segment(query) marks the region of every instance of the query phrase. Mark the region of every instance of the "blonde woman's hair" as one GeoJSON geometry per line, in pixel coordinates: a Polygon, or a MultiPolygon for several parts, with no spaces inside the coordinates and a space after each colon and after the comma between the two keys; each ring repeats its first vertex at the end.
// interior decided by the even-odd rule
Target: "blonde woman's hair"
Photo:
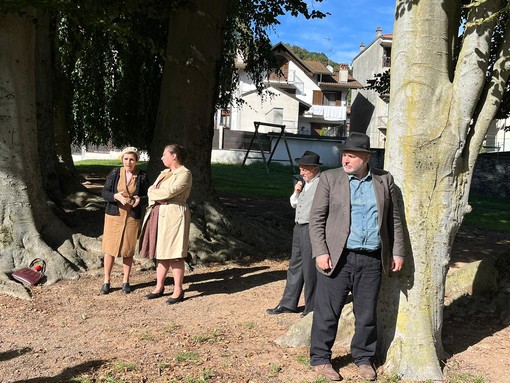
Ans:
{"type": "Polygon", "coordinates": [[[139,161],[139,152],[137,148],[135,147],[127,147],[123,149],[120,155],[120,159],[122,160],[124,155],[127,154],[134,154],[135,158],[136,156],[136,161],[139,161]]]}

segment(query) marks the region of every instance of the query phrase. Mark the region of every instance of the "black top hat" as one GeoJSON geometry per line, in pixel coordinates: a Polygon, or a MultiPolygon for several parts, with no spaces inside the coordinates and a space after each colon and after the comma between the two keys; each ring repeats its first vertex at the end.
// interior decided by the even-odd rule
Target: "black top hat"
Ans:
{"type": "Polygon", "coordinates": [[[300,165],[307,165],[316,166],[321,165],[323,164],[319,162],[320,160],[320,156],[314,152],[310,151],[305,151],[305,152],[302,157],[294,159],[300,165]]]}
{"type": "Polygon", "coordinates": [[[368,135],[362,133],[356,132],[352,132],[347,138],[343,144],[339,145],[339,148],[343,150],[356,151],[361,152],[374,153],[370,149],[370,139],[368,135]]]}

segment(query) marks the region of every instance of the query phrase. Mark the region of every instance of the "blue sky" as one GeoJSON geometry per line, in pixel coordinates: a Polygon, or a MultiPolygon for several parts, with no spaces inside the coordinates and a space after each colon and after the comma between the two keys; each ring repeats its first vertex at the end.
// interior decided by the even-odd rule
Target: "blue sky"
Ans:
{"type": "Polygon", "coordinates": [[[280,42],[298,46],[312,52],[323,52],[332,60],[339,63],[346,63],[350,65],[353,58],[358,54],[361,41],[367,46],[375,39],[377,26],[381,26],[383,34],[392,33],[393,29],[394,12],[397,0],[324,0],[321,4],[311,0],[307,0],[310,8],[331,13],[327,17],[321,20],[307,20],[303,17],[294,17],[287,15],[278,20],[282,23],[277,26],[274,31],[270,31],[269,35],[273,44],[280,42]]]}

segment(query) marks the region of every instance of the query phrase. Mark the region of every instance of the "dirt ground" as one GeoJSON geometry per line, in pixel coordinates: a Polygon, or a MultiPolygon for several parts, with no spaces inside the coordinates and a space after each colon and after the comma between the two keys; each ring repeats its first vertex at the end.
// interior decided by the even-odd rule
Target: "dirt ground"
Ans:
{"type": "MultiPolygon", "coordinates": [[[[155,273],[135,266],[131,282],[134,291],[127,296],[120,291],[122,278],[120,265],[115,266],[112,278],[113,293],[105,296],[99,294],[103,270],[92,270],[84,273],[79,280],[62,282],[32,287],[33,301],[26,301],[0,295],[0,382],[32,382],[37,383],[64,382],[183,382],[188,383],[211,382],[253,383],[258,382],[320,382],[308,363],[308,348],[283,348],[274,343],[275,338],[285,333],[290,325],[300,320],[299,314],[267,315],[264,310],[277,304],[284,289],[288,253],[278,259],[239,264],[233,263],[196,268],[185,276],[185,301],[169,307],[165,302],[172,290],[172,279],[167,278],[165,297],[149,301],[143,298],[155,285],[155,273]]],[[[467,297],[463,303],[465,310],[449,316],[444,325],[443,337],[446,350],[453,356],[446,361],[445,369],[448,382],[510,382],[506,370],[510,357],[510,328],[503,325],[489,300],[467,297]]],[[[502,251],[510,245],[510,235],[475,231],[463,232],[457,237],[452,262],[453,267],[502,251]]],[[[347,382],[360,382],[347,350],[335,350],[333,362],[347,382]]],[[[246,215],[261,214],[257,201],[245,199],[239,204],[232,195],[223,199],[229,208],[246,215]]],[[[292,228],[292,211],[283,200],[273,204],[270,218],[280,214],[282,227],[290,233],[292,228]]],[[[96,224],[102,229],[102,220],[96,224]]]]}

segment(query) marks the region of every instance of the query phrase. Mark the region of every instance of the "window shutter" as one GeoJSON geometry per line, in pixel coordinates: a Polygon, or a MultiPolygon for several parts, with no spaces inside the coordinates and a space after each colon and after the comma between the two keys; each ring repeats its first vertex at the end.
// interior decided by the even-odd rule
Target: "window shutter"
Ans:
{"type": "Polygon", "coordinates": [[[313,99],[312,104],[315,105],[322,105],[323,103],[323,95],[322,91],[318,91],[314,90],[313,93],[313,99]]]}

